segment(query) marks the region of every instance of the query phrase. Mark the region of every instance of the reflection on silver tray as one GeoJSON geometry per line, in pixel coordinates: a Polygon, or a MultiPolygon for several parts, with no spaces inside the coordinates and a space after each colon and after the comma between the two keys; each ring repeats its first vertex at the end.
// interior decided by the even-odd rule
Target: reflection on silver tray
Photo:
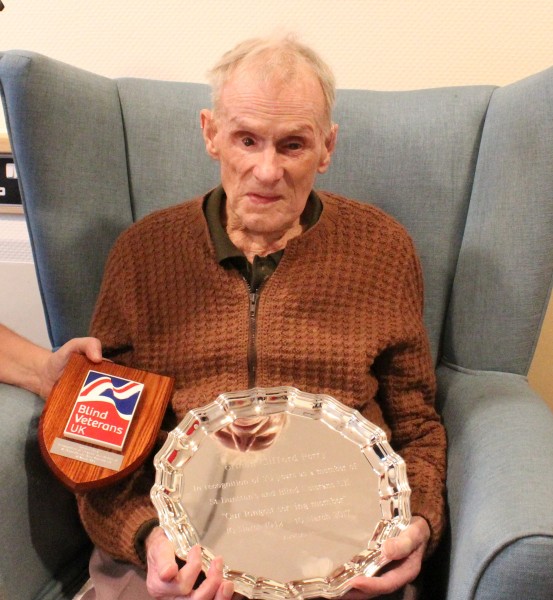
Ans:
{"type": "Polygon", "coordinates": [[[349,588],[351,579],[358,575],[372,576],[386,563],[380,551],[383,541],[400,533],[410,521],[409,490],[404,462],[390,447],[382,430],[330,396],[305,393],[291,387],[274,387],[222,394],[211,404],[191,411],[170,435],[155,459],[156,481],[151,493],[152,500],[158,511],[161,525],[174,545],[177,556],[184,558],[193,545],[201,544],[204,570],[208,569],[213,557],[220,555],[225,559],[224,576],[235,583],[235,591],[250,598],[278,599],[340,596],[349,588]]]}

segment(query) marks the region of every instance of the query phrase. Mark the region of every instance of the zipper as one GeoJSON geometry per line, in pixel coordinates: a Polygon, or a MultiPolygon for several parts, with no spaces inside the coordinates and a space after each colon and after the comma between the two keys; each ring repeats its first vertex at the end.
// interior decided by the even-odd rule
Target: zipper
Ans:
{"type": "Polygon", "coordinates": [[[247,353],[248,375],[248,388],[252,388],[256,386],[257,376],[257,354],[256,341],[257,315],[260,292],[263,285],[262,283],[257,290],[252,292],[251,287],[245,278],[244,280],[248,290],[249,303],[248,308],[248,349],[247,353]]]}
{"type": "MultiPolygon", "coordinates": [[[[261,280],[254,291],[250,280],[255,280],[242,275],[248,294],[248,344],[247,357],[248,379],[248,385],[249,389],[254,388],[257,384],[257,363],[258,359],[257,354],[257,322],[259,301],[262,290],[269,277],[265,274],[265,277],[254,279],[261,280]]],[[[255,263],[255,258],[252,267],[253,270],[255,263]]]]}

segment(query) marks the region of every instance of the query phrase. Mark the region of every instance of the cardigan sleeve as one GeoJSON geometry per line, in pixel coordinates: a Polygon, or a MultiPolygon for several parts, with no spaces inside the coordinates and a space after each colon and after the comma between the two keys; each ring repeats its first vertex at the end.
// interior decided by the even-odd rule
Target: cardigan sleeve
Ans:
{"type": "Polygon", "coordinates": [[[158,515],[150,500],[149,494],[155,475],[152,460],[147,459],[143,465],[130,476],[111,486],[98,489],[77,495],[77,502],[82,523],[93,543],[116,559],[135,564],[144,568],[143,555],[140,551],[140,534],[145,525],[156,520],[158,515]]]}
{"type": "MultiPolygon", "coordinates": [[[[145,523],[157,517],[157,513],[150,500],[149,492],[155,477],[152,460],[148,458],[141,467],[130,476],[113,485],[76,495],[81,520],[92,542],[115,558],[140,565],[142,561],[136,550],[136,536],[145,523]]],[[[118,240],[109,257],[89,333],[101,340],[104,356],[120,364],[131,365],[133,361],[133,345],[138,327],[136,286],[139,285],[133,255],[136,250],[133,237],[126,232],[118,240]]]]}
{"type": "Polygon", "coordinates": [[[392,344],[380,356],[374,366],[379,383],[379,400],[385,419],[392,431],[391,442],[394,449],[406,462],[409,482],[411,489],[411,510],[413,514],[423,516],[429,524],[432,533],[426,554],[433,552],[444,530],[445,520],[446,436],[443,425],[434,405],[436,388],[435,373],[426,332],[423,321],[423,288],[421,268],[410,238],[406,250],[407,259],[403,261],[403,271],[399,279],[398,305],[393,327],[392,344]]]}
{"type": "Polygon", "coordinates": [[[104,356],[124,365],[132,365],[133,355],[133,339],[136,331],[138,319],[137,301],[135,292],[139,283],[135,263],[132,259],[133,237],[129,230],[119,237],[108,258],[100,291],[92,318],[89,334],[100,339],[104,356]]]}

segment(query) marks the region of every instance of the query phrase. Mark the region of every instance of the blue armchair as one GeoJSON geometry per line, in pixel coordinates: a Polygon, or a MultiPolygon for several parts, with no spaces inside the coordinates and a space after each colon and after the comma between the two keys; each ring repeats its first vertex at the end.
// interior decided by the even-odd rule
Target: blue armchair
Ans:
{"type": "MultiPolygon", "coordinates": [[[[456,600],[552,599],[553,593],[553,413],[527,385],[526,377],[551,289],[553,266],[553,69],[505,87],[479,86],[405,92],[339,91],[335,119],[340,124],[339,145],[329,172],[318,180],[318,186],[378,205],[404,223],[413,236],[422,259],[426,289],[426,319],[439,381],[438,404],[449,435],[448,500],[450,529],[429,570],[434,599],[456,600]]],[[[208,190],[218,182],[217,167],[205,154],[198,124],[199,109],[210,104],[205,85],[132,79],[111,80],[26,51],[0,52],[0,86],[29,229],[48,328],[54,346],[86,333],[107,254],[118,234],[145,214],[208,190]]],[[[85,576],[90,546],[78,522],[72,496],[55,481],[41,461],[36,445],[36,424],[42,403],[30,393],[0,385],[1,435],[2,442],[0,504],[0,598],[70,598],[85,576]]]]}

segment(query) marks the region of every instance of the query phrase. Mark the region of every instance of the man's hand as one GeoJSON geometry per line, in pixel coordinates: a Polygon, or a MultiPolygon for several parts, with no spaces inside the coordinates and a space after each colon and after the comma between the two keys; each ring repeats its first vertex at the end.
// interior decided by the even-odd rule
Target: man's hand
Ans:
{"type": "Polygon", "coordinates": [[[385,557],[393,562],[388,570],[381,575],[370,577],[359,576],[352,580],[353,589],[342,596],[348,600],[358,600],[377,597],[395,592],[414,580],[419,574],[424,553],[430,537],[430,529],[426,519],[415,515],[408,527],[397,537],[385,541],[382,548],[382,552],[385,557]]]}
{"type": "Polygon", "coordinates": [[[202,569],[201,556],[201,550],[199,546],[194,546],[188,553],[185,565],[179,569],[175,557],[173,546],[160,527],[155,527],[146,540],[147,570],[147,579],[146,583],[149,594],[155,599],[172,600],[182,600],[186,598],[193,600],[228,600],[232,597],[234,588],[232,582],[223,580],[222,560],[219,556],[213,560],[207,573],[206,578],[196,590],[193,587],[202,569]]]}
{"type": "Polygon", "coordinates": [[[102,358],[102,350],[100,340],[91,337],[73,338],[62,346],[55,352],[45,356],[42,367],[39,373],[39,393],[42,398],[46,399],[50,393],[53,386],[57,381],[61,375],[72,353],[77,353],[84,354],[90,360],[95,363],[101,362],[102,358]]]}

